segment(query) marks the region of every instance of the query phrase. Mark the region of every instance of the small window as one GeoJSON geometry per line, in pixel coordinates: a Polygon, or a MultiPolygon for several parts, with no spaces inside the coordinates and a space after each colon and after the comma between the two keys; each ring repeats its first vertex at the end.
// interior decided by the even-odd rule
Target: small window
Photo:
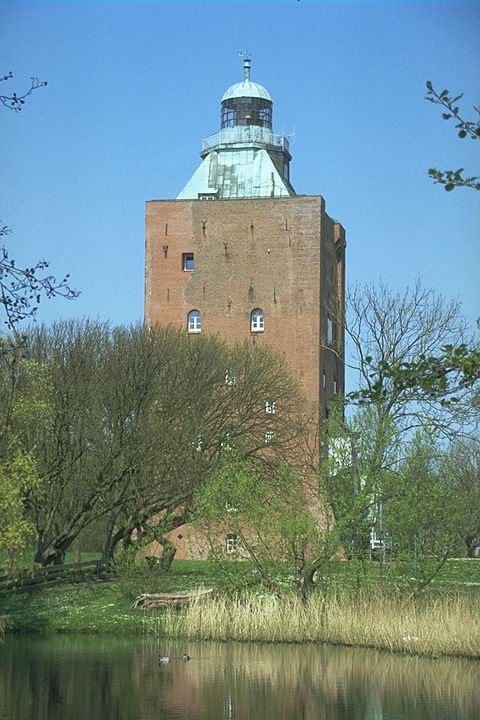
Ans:
{"type": "Polygon", "coordinates": [[[225,384],[229,386],[231,386],[235,385],[235,373],[233,370],[227,369],[225,373],[225,384]]]}
{"type": "Polygon", "coordinates": [[[196,310],[191,310],[188,315],[188,333],[200,333],[202,328],[201,316],[200,312],[196,310]]]}
{"type": "Polygon", "coordinates": [[[272,398],[270,398],[265,401],[265,411],[267,414],[271,414],[275,413],[275,400],[272,398]]]}
{"type": "Polygon", "coordinates": [[[275,438],[275,434],[273,430],[267,430],[265,433],[264,438],[265,444],[269,444],[269,443],[273,442],[274,438],[275,438]]]}
{"type": "Polygon", "coordinates": [[[221,124],[221,128],[230,127],[235,127],[235,118],[236,114],[234,109],[226,107],[222,108],[221,124]]]}
{"type": "Polygon", "coordinates": [[[334,324],[332,318],[329,317],[327,320],[327,343],[329,344],[333,343],[334,335],[334,324]]]}
{"type": "Polygon", "coordinates": [[[232,434],[231,430],[227,429],[222,432],[221,439],[221,447],[227,449],[231,449],[232,445],[232,434]]]}
{"type": "Polygon", "coordinates": [[[322,388],[325,389],[326,389],[326,373],[324,369],[322,372],[322,388]]]}
{"type": "Polygon", "coordinates": [[[263,310],[258,308],[253,310],[251,314],[251,332],[262,332],[264,329],[264,315],[263,310]]]}
{"type": "Polygon", "coordinates": [[[236,552],[238,541],[238,539],[236,534],[231,533],[226,535],[226,552],[228,553],[232,553],[236,552]]]}
{"type": "Polygon", "coordinates": [[[337,394],[338,390],[338,383],[336,378],[334,378],[333,383],[333,393],[336,394],[337,394]]]}
{"type": "Polygon", "coordinates": [[[186,271],[193,271],[194,269],[194,254],[192,253],[184,253],[182,256],[182,262],[183,270],[186,271]]]}

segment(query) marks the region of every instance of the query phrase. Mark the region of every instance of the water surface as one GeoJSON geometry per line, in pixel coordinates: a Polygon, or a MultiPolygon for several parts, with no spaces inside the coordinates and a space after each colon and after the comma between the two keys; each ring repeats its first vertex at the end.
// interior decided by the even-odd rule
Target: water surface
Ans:
{"type": "Polygon", "coordinates": [[[366,650],[306,645],[257,645],[226,643],[192,643],[188,647],[157,639],[125,637],[66,635],[21,635],[9,634],[0,648],[0,720],[220,720],[477,720],[480,716],[480,662],[443,659],[432,660],[410,656],[398,656],[366,650]],[[158,654],[174,656],[169,664],[158,663],[158,654]],[[186,663],[180,658],[186,649],[192,659],[186,663]]]}

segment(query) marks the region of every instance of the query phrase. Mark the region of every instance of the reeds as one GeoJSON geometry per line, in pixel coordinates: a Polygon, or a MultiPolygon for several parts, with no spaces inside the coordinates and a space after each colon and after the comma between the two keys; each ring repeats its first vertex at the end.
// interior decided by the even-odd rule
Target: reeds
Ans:
{"type": "Polygon", "coordinates": [[[480,658],[480,601],[478,597],[459,594],[449,594],[411,598],[377,592],[369,594],[336,594],[326,597],[314,596],[305,604],[295,597],[278,598],[270,595],[243,594],[235,598],[221,596],[193,604],[183,611],[166,611],[160,631],[168,637],[181,637],[198,640],[202,639],[262,642],[311,643],[326,643],[356,647],[371,647],[384,650],[437,657],[441,655],[480,658]]]}

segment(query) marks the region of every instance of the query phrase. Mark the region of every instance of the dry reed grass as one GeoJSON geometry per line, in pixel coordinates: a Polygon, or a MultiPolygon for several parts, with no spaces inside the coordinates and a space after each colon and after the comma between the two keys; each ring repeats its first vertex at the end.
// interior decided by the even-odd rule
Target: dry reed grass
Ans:
{"type": "Polygon", "coordinates": [[[350,596],[333,595],[327,598],[313,596],[306,605],[294,597],[277,598],[265,595],[242,595],[235,599],[225,596],[221,596],[193,604],[182,612],[167,611],[162,623],[162,632],[169,637],[182,637],[192,639],[230,640],[259,642],[324,643],[357,647],[369,647],[397,652],[433,656],[452,656],[480,658],[480,602],[478,597],[459,594],[438,595],[434,597],[406,598],[379,593],[350,596]]]}

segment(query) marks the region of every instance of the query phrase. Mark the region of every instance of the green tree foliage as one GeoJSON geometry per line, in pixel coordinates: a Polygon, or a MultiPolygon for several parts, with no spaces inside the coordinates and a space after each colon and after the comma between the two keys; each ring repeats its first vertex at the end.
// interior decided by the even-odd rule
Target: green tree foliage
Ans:
{"type": "MultiPolygon", "coordinates": [[[[211,556],[228,572],[228,566],[245,557],[252,561],[258,579],[270,590],[279,593],[291,582],[305,599],[314,587],[314,576],[327,564],[338,548],[338,539],[330,516],[321,503],[317,488],[305,481],[290,465],[283,463],[272,474],[261,473],[253,463],[242,458],[233,451],[227,451],[222,454],[221,463],[197,495],[197,527],[204,533],[211,556]]],[[[245,571],[252,583],[250,568],[246,564],[245,571]]],[[[238,566],[234,576],[238,579],[238,566]]]]}
{"type": "MultiPolygon", "coordinates": [[[[426,100],[432,103],[439,105],[443,108],[442,118],[447,121],[454,120],[458,137],[461,139],[469,138],[477,141],[480,137],[480,109],[474,106],[473,109],[476,114],[475,120],[471,121],[464,120],[460,114],[460,108],[456,103],[463,98],[463,93],[456,96],[452,97],[449,90],[444,90],[439,93],[434,89],[431,82],[427,81],[426,85],[427,91],[426,100]]],[[[460,168],[454,171],[449,170],[445,171],[440,171],[435,168],[431,168],[428,172],[429,176],[436,183],[443,185],[446,191],[451,191],[457,187],[468,187],[476,190],[480,190],[480,181],[478,176],[464,177],[464,168],[460,168]]]]}
{"type": "MultiPolygon", "coordinates": [[[[424,290],[419,283],[402,293],[394,293],[381,283],[350,290],[347,317],[347,332],[353,352],[352,365],[358,373],[359,389],[349,395],[348,430],[343,424],[343,412],[338,415],[335,428],[330,418],[324,443],[330,454],[320,473],[320,481],[325,485],[334,515],[342,528],[345,549],[355,556],[370,555],[369,529],[385,548],[391,538],[404,553],[417,536],[417,558],[444,557],[442,548],[452,550],[455,532],[445,519],[455,518],[457,539],[459,518],[457,498],[437,465],[434,471],[427,461],[427,448],[434,458],[443,456],[445,444],[472,435],[478,420],[478,409],[475,398],[478,391],[478,342],[470,339],[457,302],[448,303],[434,291],[424,290]],[[421,491],[429,502],[423,517],[431,527],[427,538],[424,529],[413,524],[422,517],[418,513],[421,491]],[[422,446],[415,437],[418,432],[425,441],[422,446]],[[437,502],[441,504],[442,512],[435,507],[437,502]]],[[[427,563],[423,563],[424,579],[428,576],[427,563]]]]}
{"type": "Polygon", "coordinates": [[[426,585],[442,566],[451,553],[457,550],[461,517],[459,500],[452,479],[440,471],[442,455],[435,437],[425,431],[415,435],[405,448],[406,456],[399,462],[397,472],[390,474],[383,488],[383,498],[382,519],[385,537],[389,536],[394,559],[406,561],[411,568],[415,584],[426,585]]]}
{"type": "Polygon", "coordinates": [[[441,471],[446,481],[450,483],[453,487],[458,507],[458,523],[459,549],[466,552],[467,557],[473,557],[475,550],[480,544],[480,444],[478,439],[468,439],[455,441],[445,454],[442,462],[441,471]]]}
{"type": "Polygon", "coordinates": [[[11,451],[9,457],[3,459],[0,463],[0,551],[7,555],[7,569],[13,568],[20,554],[24,551],[34,535],[34,528],[32,523],[25,517],[24,508],[25,497],[32,489],[38,486],[39,482],[35,462],[31,454],[27,454],[17,449],[15,454],[11,451]]]}
{"type": "Polygon", "coordinates": [[[33,447],[23,437],[24,430],[34,424],[43,422],[49,401],[48,386],[41,368],[33,362],[28,362],[22,355],[20,347],[9,338],[0,338],[0,549],[7,554],[7,567],[13,568],[18,558],[32,540],[34,531],[33,524],[25,516],[24,505],[27,495],[40,484],[33,447]],[[16,389],[19,372],[30,374],[32,380],[29,395],[18,393],[16,389]]]}
{"type": "Polygon", "coordinates": [[[358,372],[359,388],[348,396],[353,404],[374,408],[380,429],[384,422],[393,421],[400,433],[422,428],[426,422],[446,436],[454,436],[478,415],[472,404],[479,373],[478,341],[469,336],[467,325],[461,314],[460,302],[448,302],[433,290],[425,290],[418,281],[412,289],[408,288],[402,293],[393,292],[382,283],[352,288],[349,293],[346,331],[353,351],[352,367],[358,372]]]}
{"type": "Polygon", "coordinates": [[[303,434],[300,424],[291,422],[301,415],[298,389],[290,378],[281,357],[267,350],[250,345],[228,348],[213,337],[192,337],[170,328],[111,328],[106,324],[86,321],[54,324],[51,328],[35,325],[26,332],[22,348],[22,361],[13,377],[6,374],[5,397],[15,388],[17,403],[34,392],[35,376],[28,368],[41,368],[48,393],[43,421],[25,422],[17,434],[25,451],[33,449],[37,472],[42,481],[38,488],[31,488],[26,497],[29,520],[34,523],[37,541],[36,561],[45,564],[59,562],[77,537],[100,518],[105,531],[102,541],[105,558],[110,557],[119,541],[130,542],[134,529],[141,538],[154,518],[161,518],[160,533],[168,532],[188,520],[194,491],[211,471],[225,446],[235,446],[239,453],[266,468],[293,452],[303,434]],[[277,412],[266,412],[266,402],[274,402],[277,412]]]}
{"type": "Polygon", "coordinates": [[[374,408],[367,406],[360,408],[350,420],[347,427],[343,420],[343,408],[337,399],[337,405],[333,407],[326,425],[324,442],[327,454],[319,472],[320,486],[325,488],[325,493],[335,518],[335,526],[348,557],[364,560],[372,556],[370,541],[373,530],[378,537],[382,536],[382,504],[385,486],[398,461],[399,439],[395,424],[387,418],[380,425],[374,408]]]}

